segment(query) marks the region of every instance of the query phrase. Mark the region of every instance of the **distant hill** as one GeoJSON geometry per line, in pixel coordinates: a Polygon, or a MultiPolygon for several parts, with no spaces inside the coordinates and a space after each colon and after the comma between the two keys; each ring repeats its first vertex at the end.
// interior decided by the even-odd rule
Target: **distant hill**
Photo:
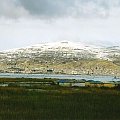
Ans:
{"type": "Polygon", "coordinates": [[[90,45],[86,45],[79,43],[74,43],[66,41],[62,42],[49,43],[43,44],[39,44],[28,47],[9,50],[2,52],[0,52],[0,71],[3,72],[10,72],[31,73],[54,73],[59,74],[57,73],[68,74],[82,74],[109,75],[120,75],[120,46],[104,47],[90,45]]]}

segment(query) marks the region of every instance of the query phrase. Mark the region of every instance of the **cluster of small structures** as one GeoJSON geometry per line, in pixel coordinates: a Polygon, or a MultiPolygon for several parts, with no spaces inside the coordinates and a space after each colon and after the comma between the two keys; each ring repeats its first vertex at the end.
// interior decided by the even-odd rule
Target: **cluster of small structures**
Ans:
{"type": "Polygon", "coordinates": [[[16,81],[18,82],[2,82],[1,81],[0,86],[5,87],[11,86],[14,87],[34,87],[35,85],[35,87],[43,85],[48,86],[48,85],[52,85],[55,83],[52,81],[42,81],[34,82],[36,81],[32,82],[33,81],[27,82],[20,82],[16,81]]]}
{"type": "Polygon", "coordinates": [[[58,83],[58,85],[62,86],[73,87],[107,87],[111,88],[116,87],[120,85],[120,81],[108,81],[104,82],[91,80],[85,81],[87,80],[59,80],[58,83]]]}
{"type": "Polygon", "coordinates": [[[74,80],[62,79],[58,79],[60,80],[48,81],[44,81],[46,80],[40,81],[21,81],[23,82],[18,81],[8,82],[9,81],[5,82],[0,82],[0,86],[5,87],[10,86],[17,87],[15,86],[19,87],[17,86],[22,87],[35,87],[44,86],[42,85],[46,86],[50,86],[55,85],[67,87],[106,87],[111,88],[120,86],[120,81],[108,81],[104,82],[91,80],[83,80],[85,79],[78,80],[74,80]]]}

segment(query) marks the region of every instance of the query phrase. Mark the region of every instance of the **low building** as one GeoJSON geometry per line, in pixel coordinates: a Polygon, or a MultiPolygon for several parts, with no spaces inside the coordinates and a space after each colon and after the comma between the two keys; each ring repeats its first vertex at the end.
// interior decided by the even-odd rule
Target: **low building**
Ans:
{"type": "Polygon", "coordinates": [[[88,87],[105,87],[112,88],[117,86],[119,84],[116,82],[112,81],[108,81],[104,82],[98,81],[88,80],[90,81],[86,81],[85,86],[88,87]]]}
{"type": "Polygon", "coordinates": [[[72,86],[75,87],[85,87],[85,82],[76,82],[72,83],[72,86]]]}
{"type": "Polygon", "coordinates": [[[62,86],[71,87],[85,87],[85,81],[80,80],[82,81],[70,80],[59,80],[58,83],[58,85],[62,86]]]}
{"type": "Polygon", "coordinates": [[[72,86],[72,81],[68,80],[59,80],[57,83],[59,84],[57,85],[69,87],[72,86]]]}
{"type": "Polygon", "coordinates": [[[75,80],[72,84],[73,87],[85,87],[85,80],[83,79],[81,80],[75,80]]]}
{"type": "Polygon", "coordinates": [[[110,82],[104,82],[104,87],[108,87],[111,88],[117,86],[117,83],[113,81],[108,81],[110,82]]]}
{"type": "Polygon", "coordinates": [[[96,81],[90,80],[88,81],[86,81],[85,84],[86,87],[103,87],[104,85],[104,83],[100,81],[96,81]]]}

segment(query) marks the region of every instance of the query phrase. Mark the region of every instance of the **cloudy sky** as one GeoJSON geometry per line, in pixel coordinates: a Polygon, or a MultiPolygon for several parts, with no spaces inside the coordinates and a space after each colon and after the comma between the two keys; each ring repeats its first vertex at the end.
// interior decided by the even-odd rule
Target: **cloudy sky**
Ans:
{"type": "Polygon", "coordinates": [[[120,0],[0,0],[0,50],[4,50],[14,48],[29,46],[34,44],[50,42],[61,41],[65,40],[66,41],[80,42],[88,44],[101,45],[120,45],[120,0]]]}

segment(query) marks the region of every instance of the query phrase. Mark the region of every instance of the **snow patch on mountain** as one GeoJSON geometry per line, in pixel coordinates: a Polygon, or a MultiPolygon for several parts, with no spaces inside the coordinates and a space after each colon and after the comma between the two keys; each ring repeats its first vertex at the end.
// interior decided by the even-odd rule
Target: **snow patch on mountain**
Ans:
{"type": "MultiPolygon", "coordinates": [[[[90,45],[88,45],[80,43],[76,43],[68,41],[60,41],[62,42],[58,42],[46,43],[38,44],[30,46],[23,48],[18,48],[5,51],[3,51],[4,55],[8,56],[10,58],[18,56],[20,57],[21,55],[27,56],[25,55],[32,57],[34,57],[34,55],[38,56],[45,54],[47,55],[48,54],[52,56],[54,55],[52,54],[56,54],[57,57],[59,55],[56,53],[60,53],[64,56],[65,56],[69,57],[67,56],[82,58],[82,57],[85,58],[90,58],[94,57],[92,58],[104,59],[111,60],[111,56],[120,56],[120,48],[119,46],[105,47],[90,45]]],[[[55,55],[54,56],[55,58],[55,55]]]]}

